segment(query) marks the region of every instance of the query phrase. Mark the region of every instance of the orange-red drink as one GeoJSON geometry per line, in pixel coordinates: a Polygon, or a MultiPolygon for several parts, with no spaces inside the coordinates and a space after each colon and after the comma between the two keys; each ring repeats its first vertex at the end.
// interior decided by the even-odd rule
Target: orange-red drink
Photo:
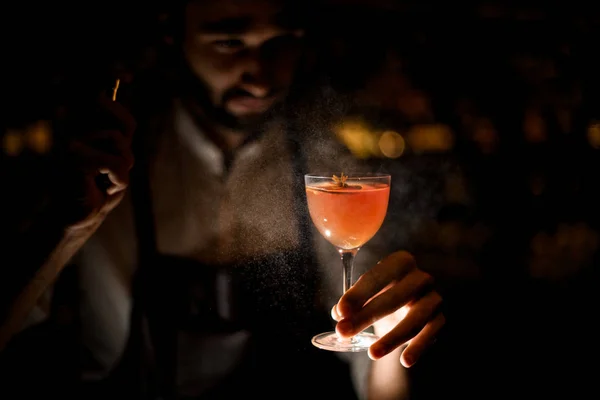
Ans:
{"type": "Polygon", "coordinates": [[[386,215],[388,205],[390,185],[381,183],[367,183],[357,181],[347,187],[341,187],[333,183],[317,183],[306,187],[308,207],[313,222],[320,233],[337,248],[347,250],[359,248],[374,236],[379,229],[386,215]]]}

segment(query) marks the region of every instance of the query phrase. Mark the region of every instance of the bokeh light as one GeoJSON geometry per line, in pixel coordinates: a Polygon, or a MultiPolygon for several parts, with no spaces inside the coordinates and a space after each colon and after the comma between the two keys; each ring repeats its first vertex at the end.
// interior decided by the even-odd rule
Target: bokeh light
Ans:
{"type": "Polygon", "coordinates": [[[34,124],[30,126],[27,130],[25,134],[27,144],[30,149],[37,153],[42,154],[48,153],[51,149],[52,145],[52,133],[49,121],[39,121],[34,124]]]}
{"type": "Polygon", "coordinates": [[[379,139],[379,146],[381,153],[385,156],[389,158],[397,158],[401,156],[404,152],[405,148],[405,141],[403,137],[398,133],[394,131],[384,131],[381,135],[379,139]]]}
{"type": "Polygon", "coordinates": [[[19,132],[15,130],[10,130],[5,133],[2,139],[3,149],[4,153],[9,156],[18,156],[22,151],[24,147],[24,140],[23,135],[19,132]]]}
{"type": "Polygon", "coordinates": [[[588,127],[587,134],[588,141],[591,146],[596,149],[600,149],[600,123],[598,122],[594,122],[588,127]]]}

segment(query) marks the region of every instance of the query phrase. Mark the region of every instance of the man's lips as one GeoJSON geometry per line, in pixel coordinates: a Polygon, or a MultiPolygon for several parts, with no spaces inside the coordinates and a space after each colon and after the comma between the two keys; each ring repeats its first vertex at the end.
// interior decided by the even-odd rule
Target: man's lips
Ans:
{"type": "Polygon", "coordinates": [[[241,96],[232,98],[228,102],[228,108],[235,112],[244,113],[255,113],[267,111],[271,106],[274,103],[275,97],[271,96],[263,98],[259,98],[247,96],[241,96]]]}

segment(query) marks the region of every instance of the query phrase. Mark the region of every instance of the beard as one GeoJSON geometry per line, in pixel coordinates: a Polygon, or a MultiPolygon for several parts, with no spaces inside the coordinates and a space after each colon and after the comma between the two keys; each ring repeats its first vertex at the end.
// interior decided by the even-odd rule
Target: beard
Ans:
{"type": "Polygon", "coordinates": [[[285,96],[282,91],[274,91],[268,95],[276,95],[278,98],[268,110],[258,113],[245,116],[238,116],[233,114],[226,109],[225,104],[232,99],[246,96],[251,97],[255,97],[241,88],[232,88],[223,93],[220,100],[217,104],[213,101],[209,87],[202,79],[192,72],[189,67],[185,64],[184,71],[179,78],[179,92],[182,99],[187,106],[193,113],[197,119],[209,124],[222,127],[234,132],[238,132],[242,135],[252,135],[258,131],[261,131],[266,124],[274,119],[279,113],[282,108],[285,96]]]}
{"type": "Polygon", "coordinates": [[[256,98],[252,94],[242,89],[237,88],[233,88],[228,90],[222,95],[218,107],[213,104],[208,106],[207,110],[216,123],[232,130],[242,131],[247,132],[259,129],[274,118],[278,113],[284,98],[281,92],[272,91],[268,96],[273,96],[278,98],[267,110],[261,112],[249,114],[243,116],[235,115],[228,111],[225,106],[230,100],[241,98],[256,98]]]}

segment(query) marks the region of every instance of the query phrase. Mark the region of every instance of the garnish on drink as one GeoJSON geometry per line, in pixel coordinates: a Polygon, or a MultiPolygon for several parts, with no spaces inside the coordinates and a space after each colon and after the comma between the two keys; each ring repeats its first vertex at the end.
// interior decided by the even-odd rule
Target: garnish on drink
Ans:
{"type": "Polygon", "coordinates": [[[337,187],[337,188],[342,189],[347,188],[360,190],[362,187],[359,185],[351,185],[347,183],[348,176],[346,175],[342,172],[339,178],[335,173],[332,178],[337,187]]]}

